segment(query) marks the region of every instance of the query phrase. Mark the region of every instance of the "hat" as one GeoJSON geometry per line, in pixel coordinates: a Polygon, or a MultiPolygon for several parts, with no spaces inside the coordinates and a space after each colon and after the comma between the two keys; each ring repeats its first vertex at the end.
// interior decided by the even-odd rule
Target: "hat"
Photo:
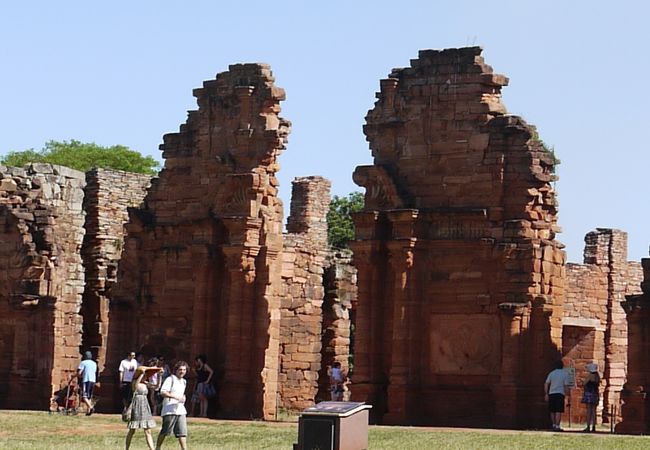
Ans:
{"type": "Polygon", "coordinates": [[[596,363],[590,363],[586,365],[586,370],[591,373],[595,373],[598,372],[598,364],[596,363]]]}

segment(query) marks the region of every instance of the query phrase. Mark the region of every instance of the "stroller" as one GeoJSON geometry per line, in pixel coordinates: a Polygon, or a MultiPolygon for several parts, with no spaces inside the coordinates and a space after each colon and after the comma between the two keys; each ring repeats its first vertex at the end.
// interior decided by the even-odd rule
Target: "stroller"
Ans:
{"type": "Polygon", "coordinates": [[[80,396],[79,387],[76,375],[73,375],[66,386],[61,387],[58,391],[54,392],[51,402],[50,412],[57,412],[66,415],[76,415],[79,411],[79,400],[80,396]]]}

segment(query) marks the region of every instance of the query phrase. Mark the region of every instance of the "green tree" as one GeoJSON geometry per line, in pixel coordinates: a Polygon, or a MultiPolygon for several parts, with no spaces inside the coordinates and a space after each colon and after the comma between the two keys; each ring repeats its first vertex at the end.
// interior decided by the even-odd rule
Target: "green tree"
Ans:
{"type": "Polygon", "coordinates": [[[352,192],[346,197],[333,196],[327,216],[328,232],[328,241],[331,246],[339,248],[347,248],[349,241],[355,239],[354,228],[351,214],[362,210],[364,206],[364,195],[360,192],[352,192]]]}
{"type": "Polygon", "coordinates": [[[87,171],[94,167],[112,169],[145,174],[156,175],[160,165],[152,156],[145,156],[125,146],[119,145],[103,147],[93,143],[84,143],[74,140],[69,141],[50,141],[45,144],[44,148],[39,151],[32,149],[21,151],[11,151],[4,155],[0,161],[4,165],[20,167],[32,162],[57,164],[82,171],[87,171]]]}

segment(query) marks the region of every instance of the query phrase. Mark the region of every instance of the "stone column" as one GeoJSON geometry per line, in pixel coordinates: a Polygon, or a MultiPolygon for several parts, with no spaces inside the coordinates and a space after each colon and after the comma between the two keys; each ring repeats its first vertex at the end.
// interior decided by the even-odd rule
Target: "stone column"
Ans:
{"type": "Polygon", "coordinates": [[[414,240],[401,241],[388,241],[390,271],[394,278],[392,292],[386,294],[391,297],[393,322],[388,393],[388,412],[385,416],[385,420],[392,424],[408,424],[408,399],[412,388],[411,383],[411,354],[412,350],[411,331],[416,326],[413,315],[416,311],[416,304],[410,292],[414,282],[411,277],[413,265],[413,250],[414,240]]]}
{"type": "Polygon", "coordinates": [[[377,264],[378,242],[371,240],[350,242],[350,246],[353,251],[353,263],[358,271],[358,304],[355,327],[355,345],[352,401],[363,401],[373,405],[371,416],[378,421],[385,410],[386,402],[384,387],[387,382],[387,374],[383,371],[384,341],[384,303],[385,299],[383,294],[378,294],[376,290],[383,268],[381,263],[377,264]]]}
{"type": "Polygon", "coordinates": [[[500,381],[493,390],[496,399],[495,403],[495,426],[502,428],[516,428],[518,424],[519,403],[522,399],[520,389],[522,335],[523,325],[529,313],[529,305],[521,303],[502,303],[498,305],[500,316],[502,347],[502,357],[500,381]]]}

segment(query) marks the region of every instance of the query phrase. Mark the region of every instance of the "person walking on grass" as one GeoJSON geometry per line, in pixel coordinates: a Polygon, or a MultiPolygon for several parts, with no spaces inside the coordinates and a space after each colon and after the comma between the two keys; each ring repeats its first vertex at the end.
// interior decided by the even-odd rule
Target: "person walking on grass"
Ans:
{"type": "Polygon", "coordinates": [[[160,391],[163,398],[163,404],[161,414],[163,422],[162,427],[157,439],[156,446],[156,450],[160,450],[165,439],[169,435],[173,432],[179,443],[182,450],[187,450],[187,420],[186,422],[187,411],[184,404],[186,399],[185,394],[186,384],[185,375],[187,374],[188,364],[184,361],[178,361],[174,366],[172,370],[172,374],[166,378],[161,387],[160,391]]]}
{"type": "Polygon", "coordinates": [[[564,368],[564,363],[560,359],[556,364],[556,368],[548,374],[544,385],[545,401],[548,402],[553,431],[563,431],[560,425],[562,415],[565,405],[565,398],[569,398],[570,388],[570,380],[568,372],[564,368]]]}
{"type": "Polygon", "coordinates": [[[131,414],[127,427],[128,431],[126,437],[125,446],[126,450],[129,450],[133,436],[137,429],[143,429],[148,449],[154,450],[154,444],[151,429],[156,426],[148,401],[148,384],[151,383],[151,378],[160,373],[163,370],[157,367],[139,366],[136,370],[131,385],[132,391],[131,414]]]}
{"type": "Polygon", "coordinates": [[[77,375],[81,380],[81,390],[82,400],[87,407],[86,414],[88,417],[94,413],[94,408],[92,404],[93,393],[96,382],[97,370],[97,364],[92,358],[92,354],[89,350],[84,353],[83,359],[77,369],[77,375]]]}

